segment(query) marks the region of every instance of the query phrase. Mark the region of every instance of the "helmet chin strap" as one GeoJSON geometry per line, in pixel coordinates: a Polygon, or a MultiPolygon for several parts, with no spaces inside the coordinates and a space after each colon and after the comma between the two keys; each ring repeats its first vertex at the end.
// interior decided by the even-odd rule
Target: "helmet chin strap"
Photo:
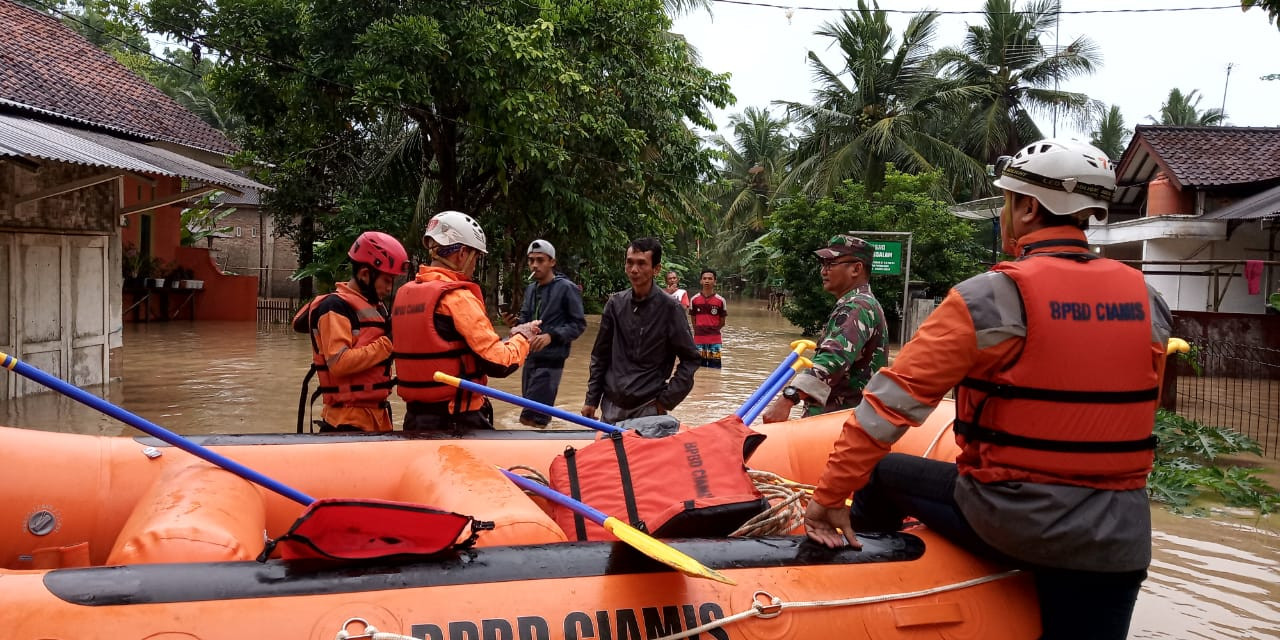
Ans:
{"type": "Polygon", "coordinates": [[[357,272],[355,280],[359,291],[369,303],[376,306],[380,302],[374,282],[376,277],[370,267],[364,269],[368,275],[368,280],[362,280],[357,272]]]}

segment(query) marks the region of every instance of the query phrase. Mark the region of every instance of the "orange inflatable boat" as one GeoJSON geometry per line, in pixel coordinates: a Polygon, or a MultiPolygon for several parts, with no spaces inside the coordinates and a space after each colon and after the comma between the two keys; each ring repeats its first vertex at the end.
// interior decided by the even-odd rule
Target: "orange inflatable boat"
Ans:
{"type": "MultiPolygon", "coordinates": [[[[737,582],[736,586],[687,577],[617,542],[570,542],[542,505],[503,479],[494,467],[526,466],[545,473],[556,454],[594,439],[595,432],[493,432],[460,438],[423,438],[405,434],[313,436],[281,435],[212,436],[193,439],[233,460],[316,497],[381,498],[419,503],[496,522],[494,530],[480,532],[476,547],[428,561],[383,561],[325,569],[276,560],[255,561],[267,537],[281,536],[304,510],[302,506],[151,438],[101,437],[0,428],[0,639],[134,638],[151,640],[274,639],[571,640],[711,639],[1036,638],[1040,632],[1033,585],[1026,576],[975,558],[921,526],[900,533],[863,536],[864,550],[827,550],[799,536],[671,540],[669,544],[737,582]]],[[[756,428],[767,436],[749,466],[807,484],[817,481],[846,412],[756,428]]],[[[910,432],[897,449],[937,459],[953,459],[952,405],[943,403],[925,425],[910,432]]]]}

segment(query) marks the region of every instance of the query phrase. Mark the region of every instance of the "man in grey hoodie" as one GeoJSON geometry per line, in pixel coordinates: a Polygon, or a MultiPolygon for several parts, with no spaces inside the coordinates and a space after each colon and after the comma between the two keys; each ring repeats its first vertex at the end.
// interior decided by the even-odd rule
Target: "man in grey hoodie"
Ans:
{"type": "MultiPolygon", "coordinates": [[[[586,325],[580,289],[570,280],[555,271],[556,257],[555,247],[545,240],[537,239],[532,242],[527,250],[528,264],[533,282],[528,285],[518,319],[512,317],[507,320],[512,326],[534,320],[541,320],[540,333],[530,341],[530,353],[524,365],[522,376],[522,395],[529,399],[554,407],[565,361],[569,356],[571,343],[583,333],[586,325]]],[[[545,428],[552,418],[544,413],[523,409],[520,416],[521,425],[545,428]]]]}

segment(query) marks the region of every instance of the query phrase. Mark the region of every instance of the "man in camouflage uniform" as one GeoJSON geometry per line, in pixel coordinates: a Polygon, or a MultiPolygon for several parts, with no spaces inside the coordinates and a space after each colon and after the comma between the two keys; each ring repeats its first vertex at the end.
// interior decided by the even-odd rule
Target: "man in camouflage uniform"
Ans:
{"type": "Polygon", "coordinates": [[[800,402],[805,402],[805,416],[855,407],[862,399],[862,390],[876,371],[887,364],[888,347],[887,326],[882,307],[874,296],[869,283],[873,249],[869,243],[853,236],[841,234],[831,237],[827,247],[815,252],[821,262],[822,288],[838,298],[813,359],[814,368],[797,376],[762,417],[766,423],[789,420],[791,409],[800,402]]]}

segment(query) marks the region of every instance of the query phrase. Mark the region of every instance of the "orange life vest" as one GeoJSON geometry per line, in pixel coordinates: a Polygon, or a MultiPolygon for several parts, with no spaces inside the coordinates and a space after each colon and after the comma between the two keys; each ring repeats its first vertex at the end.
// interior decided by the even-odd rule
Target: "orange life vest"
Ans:
{"type": "MultiPolygon", "coordinates": [[[[399,289],[395,298],[391,320],[396,339],[394,356],[397,364],[397,394],[407,402],[438,403],[461,399],[459,390],[452,386],[434,381],[436,371],[487,385],[487,377],[480,373],[479,362],[459,332],[453,327],[452,318],[436,314],[438,306],[445,293],[464,288],[479,298],[483,295],[475,283],[463,281],[411,281],[399,289]]],[[[460,401],[454,403],[457,411],[465,410],[465,404],[460,401]]]]}
{"type": "Polygon", "coordinates": [[[320,385],[316,392],[322,394],[324,404],[330,406],[361,406],[376,407],[387,400],[392,386],[390,358],[372,367],[348,376],[336,376],[331,373],[317,343],[314,332],[318,318],[314,315],[320,303],[331,296],[337,296],[347,308],[344,313],[352,323],[351,332],[353,340],[352,349],[369,345],[388,334],[388,320],[381,309],[372,305],[362,296],[340,291],[318,296],[295,316],[294,329],[302,331],[304,327],[311,337],[313,349],[313,365],[304,384],[303,393],[305,397],[307,383],[313,373],[318,375],[320,385]]]}
{"type": "MultiPolygon", "coordinates": [[[[766,436],[747,428],[737,416],[732,416],[667,437],[645,438],[633,431],[611,434],[579,450],[569,448],[550,465],[551,487],[610,515],[629,520],[630,525],[660,537],[706,537],[727,536],[751,518],[768,508],[768,500],[756,489],[744,465],[766,436]]],[[[558,505],[552,505],[552,516],[571,540],[609,540],[616,539],[603,528],[558,505]]]]}
{"type": "Polygon", "coordinates": [[[1152,360],[1152,325],[1149,293],[1141,273],[1118,262],[1085,253],[1041,253],[993,267],[1010,277],[1019,289],[1026,320],[1025,343],[1017,361],[989,379],[965,378],[957,390],[956,440],[964,450],[957,460],[960,472],[982,482],[1023,481],[1124,490],[1144,487],[1153,462],[1153,431],[1159,381],[1152,360]]]}

